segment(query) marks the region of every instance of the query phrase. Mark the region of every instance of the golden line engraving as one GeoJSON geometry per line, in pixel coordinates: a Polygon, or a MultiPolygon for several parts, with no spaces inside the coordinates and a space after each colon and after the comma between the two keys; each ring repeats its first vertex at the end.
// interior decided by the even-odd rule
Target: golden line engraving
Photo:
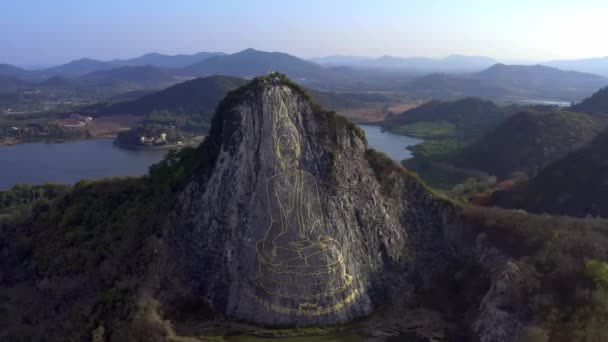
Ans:
{"type": "Polygon", "coordinates": [[[291,119],[284,103],[280,101],[279,112],[274,121],[272,134],[274,145],[274,154],[280,171],[267,179],[266,187],[270,223],[264,237],[256,243],[258,272],[252,283],[258,291],[249,293],[268,309],[279,312],[302,315],[317,315],[335,312],[354,300],[358,292],[354,290],[349,294],[344,291],[351,288],[353,277],[347,274],[340,243],[326,234],[316,179],[312,174],[300,168],[300,134],[291,119]],[[277,300],[289,300],[295,308],[276,304],[277,300]],[[334,305],[336,299],[329,296],[344,298],[334,305]],[[330,305],[325,307],[316,301],[330,305]]]}

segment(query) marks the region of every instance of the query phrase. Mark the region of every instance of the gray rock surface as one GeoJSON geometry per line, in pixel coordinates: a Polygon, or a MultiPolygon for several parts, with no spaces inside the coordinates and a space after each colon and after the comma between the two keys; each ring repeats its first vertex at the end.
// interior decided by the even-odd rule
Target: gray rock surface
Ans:
{"type": "MultiPolygon", "coordinates": [[[[189,184],[181,195],[170,219],[172,224],[167,241],[172,276],[180,279],[193,294],[206,299],[214,309],[230,318],[274,326],[324,325],[347,322],[370,314],[404,288],[398,284],[406,281],[410,288],[431,286],[435,276],[449,269],[455,259],[480,259],[485,249],[463,243],[464,229],[456,221],[457,209],[432,195],[417,178],[378,153],[368,151],[364,136],[349,122],[315,106],[297,89],[279,78],[267,77],[227,98],[220,108],[203,152],[209,155],[210,165],[189,184]]],[[[486,298],[473,328],[485,335],[489,325],[505,322],[492,307],[496,293],[505,287],[497,283],[486,298]]],[[[506,260],[493,257],[493,273],[508,275],[502,271],[506,260]]],[[[514,327],[508,326],[505,333],[515,333],[514,327]]]]}

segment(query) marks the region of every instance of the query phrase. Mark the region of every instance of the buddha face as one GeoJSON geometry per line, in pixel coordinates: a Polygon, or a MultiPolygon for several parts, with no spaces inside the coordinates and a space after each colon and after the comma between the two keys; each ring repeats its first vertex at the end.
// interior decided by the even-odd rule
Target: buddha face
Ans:
{"type": "Polygon", "coordinates": [[[289,129],[283,130],[281,134],[276,138],[275,145],[275,156],[277,160],[282,171],[283,171],[299,167],[300,149],[299,141],[295,132],[293,132],[294,127],[293,129],[289,129]]]}

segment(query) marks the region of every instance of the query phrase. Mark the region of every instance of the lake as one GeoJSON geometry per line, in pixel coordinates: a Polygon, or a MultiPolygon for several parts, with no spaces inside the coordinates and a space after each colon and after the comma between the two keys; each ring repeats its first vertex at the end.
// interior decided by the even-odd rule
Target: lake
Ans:
{"type": "Polygon", "coordinates": [[[137,176],[145,174],[150,165],[162,159],[166,150],[130,150],[116,147],[110,139],[101,139],[52,144],[48,143],[32,143],[0,147],[0,190],[5,190],[19,183],[41,184],[46,182],[65,183],[72,184],[82,179],[92,179],[119,176],[137,176]]]}
{"type": "MultiPolygon", "coordinates": [[[[167,150],[133,150],[116,147],[110,139],[101,139],[52,144],[53,143],[33,143],[10,146],[0,146],[0,190],[6,190],[19,183],[39,184],[49,182],[73,184],[82,179],[94,179],[121,176],[139,176],[146,173],[150,165],[162,159],[167,150]]],[[[423,140],[381,131],[380,126],[370,125],[360,125],[365,131],[370,146],[386,153],[397,162],[401,160],[411,158],[411,153],[404,148],[419,143],[423,140]]]]}
{"type": "Polygon", "coordinates": [[[369,146],[383,152],[399,163],[402,160],[412,158],[412,154],[406,147],[415,145],[424,141],[421,139],[382,131],[380,126],[374,125],[358,125],[365,130],[369,146]]]}

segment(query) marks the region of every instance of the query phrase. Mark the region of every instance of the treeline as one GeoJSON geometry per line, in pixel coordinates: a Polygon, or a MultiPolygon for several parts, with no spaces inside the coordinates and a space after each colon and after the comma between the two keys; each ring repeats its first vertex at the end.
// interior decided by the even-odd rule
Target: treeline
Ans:
{"type": "Polygon", "coordinates": [[[19,206],[31,204],[39,200],[52,200],[68,193],[71,188],[69,185],[59,184],[49,184],[37,185],[19,184],[8,190],[4,191],[0,191],[0,211],[1,211],[19,206]]]}
{"type": "Polygon", "coordinates": [[[164,110],[160,111],[154,111],[149,114],[138,124],[129,131],[120,133],[116,139],[119,144],[136,146],[145,144],[158,145],[174,144],[180,142],[185,143],[194,137],[203,135],[207,133],[209,129],[209,123],[206,117],[194,114],[184,114],[164,110]],[[142,136],[147,139],[152,139],[152,142],[146,143],[141,141],[142,136]],[[160,139],[162,135],[165,139],[160,139]]]}

